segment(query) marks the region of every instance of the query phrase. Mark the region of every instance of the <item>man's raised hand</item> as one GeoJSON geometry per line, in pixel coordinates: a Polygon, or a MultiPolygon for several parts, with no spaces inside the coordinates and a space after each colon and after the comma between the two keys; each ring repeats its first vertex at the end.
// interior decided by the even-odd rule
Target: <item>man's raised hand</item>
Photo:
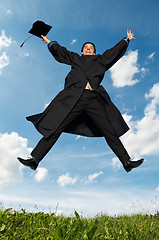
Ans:
{"type": "Polygon", "coordinates": [[[48,44],[50,41],[51,40],[47,40],[49,39],[45,36],[41,35],[41,39],[43,42],[48,44]]]}
{"type": "Polygon", "coordinates": [[[127,28],[127,38],[129,38],[129,40],[135,39],[134,35],[131,31],[130,29],[130,32],[127,28]]]}

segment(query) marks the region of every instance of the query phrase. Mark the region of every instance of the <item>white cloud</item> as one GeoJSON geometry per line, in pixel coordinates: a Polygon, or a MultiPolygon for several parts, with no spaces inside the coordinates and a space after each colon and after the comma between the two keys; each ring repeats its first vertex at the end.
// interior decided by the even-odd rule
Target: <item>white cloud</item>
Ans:
{"type": "Polygon", "coordinates": [[[147,104],[144,111],[144,116],[141,120],[135,121],[132,120],[132,116],[124,115],[123,116],[127,122],[130,127],[130,130],[122,137],[125,146],[128,151],[129,152],[135,156],[148,155],[153,154],[151,155],[155,155],[159,153],[159,100],[159,83],[157,83],[150,89],[149,93],[145,94],[145,98],[149,100],[150,99],[151,99],[150,103],[147,104]]]}
{"type": "Polygon", "coordinates": [[[0,187],[2,187],[6,186],[10,183],[16,181],[20,179],[22,175],[21,168],[21,166],[17,159],[17,156],[27,156],[30,152],[31,149],[28,149],[27,146],[27,139],[25,138],[20,137],[16,132],[12,132],[11,134],[6,133],[2,134],[0,132],[0,187]]]}
{"type": "Polygon", "coordinates": [[[25,57],[29,57],[29,53],[20,53],[20,57],[27,58],[25,57]]]}
{"type": "Polygon", "coordinates": [[[158,191],[159,191],[159,186],[155,189],[158,191]]]}
{"type": "Polygon", "coordinates": [[[159,103],[159,82],[155,84],[154,85],[150,90],[148,94],[146,92],[145,97],[147,99],[148,99],[152,98],[151,102],[146,106],[145,111],[145,115],[150,115],[152,118],[152,116],[154,117],[158,117],[156,116],[157,114],[157,110],[159,106],[158,107],[159,103]]]}
{"type": "Polygon", "coordinates": [[[80,135],[76,135],[78,136],[74,139],[77,140],[82,137],[80,135]]]}
{"type": "Polygon", "coordinates": [[[100,172],[92,174],[87,177],[86,177],[82,180],[80,181],[86,183],[90,183],[97,182],[96,178],[100,175],[103,175],[103,173],[101,170],[100,172]]]}
{"type": "Polygon", "coordinates": [[[46,179],[48,172],[49,171],[45,168],[39,168],[38,167],[37,172],[35,175],[34,179],[38,182],[44,181],[46,179]]]}
{"type": "MultiPolygon", "coordinates": [[[[2,29],[2,33],[0,37],[0,51],[4,48],[9,47],[12,42],[11,38],[9,38],[5,35],[5,31],[3,30],[2,29]]],[[[6,52],[3,52],[1,56],[0,57],[0,74],[2,73],[2,69],[8,65],[9,63],[9,58],[6,54],[6,52]]]]}
{"type": "Polygon", "coordinates": [[[114,170],[116,171],[120,169],[122,165],[118,158],[114,157],[112,160],[112,165],[114,170]]]}
{"type": "Polygon", "coordinates": [[[9,39],[5,34],[5,32],[3,29],[0,37],[0,50],[3,48],[9,47],[12,42],[11,36],[9,39]]]}
{"type": "Polygon", "coordinates": [[[72,44],[76,43],[77,41],[77,39],[73,39],[71,43],[72,44]]]}
{"type": "Polygon", "coordinates": [[[73,177],[75,178],[70,177],[69,173],[64,174],[66,175],[62,175],[58,178],[57,182],[61,187],[65,187],[67,185],[72,185],[76,183],[78,179],[78,177],[73,177]]]}
{"type": "Polygon", "coordinates": [[[110,70],[113,83],[114,86],[117,87],[131,86],[137,83],[140,80],[134,79],[135,74],[140,72],[139,67],[137,64],[138,56],[138,50],[135,51],[129,51],[127,55],[123,56],[110,70]]]}
{"type": "Polygon", "coordinates": [[[6,11],[7,16],[8,15],[12,15],[13,12],[9,9],[6,11]]]}
{"type": "Polygon", "coordinates": [[[154,61],[154,58],[155,52],[151,53],[151,54],[147,56],[145,63],[146,65],[149,64],[149,63],[154,61]]]}
{"type": "Polygon", "coordinates": [[[155,52],[154,52],[147,57],[148,59],[153,61],[154,59],[155,52]]]}
{"type": "Polygon", "coordinates": [[[141,70],[142,75],[141,76],[143,77],[149,73],[149,69],[147,68],[142,67],[141,70]]]}
{"type": "Polygon", "coordinates": [[[85,136],[77,135],[77,137],[75,137],[75,140],[77,140],[81,138],[88,138],[85,136]]]}
{"type": "Polygon", "coordinates": [[[1,57],[0,55],[0,74],[3,72],[1,70],[9,64],[9,58],[4,51],[1,57]]]}

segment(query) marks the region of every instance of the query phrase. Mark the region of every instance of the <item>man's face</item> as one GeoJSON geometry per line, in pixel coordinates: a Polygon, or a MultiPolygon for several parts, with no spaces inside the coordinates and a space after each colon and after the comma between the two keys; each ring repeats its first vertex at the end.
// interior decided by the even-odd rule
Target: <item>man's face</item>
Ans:
{"type": "Polygon", "coordinates": [[[95,55],[94,50],[94,46],[92,44],[88,43],[86,44],[85,44],[83,48],[82,55],[95,55]]]}

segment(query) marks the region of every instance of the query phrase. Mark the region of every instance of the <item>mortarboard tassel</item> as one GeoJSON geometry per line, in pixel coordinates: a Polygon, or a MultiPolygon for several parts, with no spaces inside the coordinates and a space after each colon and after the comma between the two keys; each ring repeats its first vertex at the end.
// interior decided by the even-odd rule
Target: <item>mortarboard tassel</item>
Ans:
{"type": "Polygon", "coordinates": [[[32,36],[34,35],[30,36],[19,46],[22,48],[24,44],[29,38],[34,37],[32,36]]]}

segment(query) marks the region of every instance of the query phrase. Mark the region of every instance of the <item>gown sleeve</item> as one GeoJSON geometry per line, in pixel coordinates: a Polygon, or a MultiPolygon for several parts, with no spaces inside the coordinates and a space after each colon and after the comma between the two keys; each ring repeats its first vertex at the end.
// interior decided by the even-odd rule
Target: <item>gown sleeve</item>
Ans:
{"type": "Polygon", "coordinates": [[[100,56],[100,60],[103,66],[104,65],[106,69],[107,70],[113,66],[124,54],[126,51],[128,46],[128,42],[123,39],[121,41],[116,44],[113,48],[107,50],[100,56]]]}
{"type": "Polygon", "coordinates": [[[68,51],[67,49],[56,42],[54,42],[56,41],[52,42],[49,44],[48,45],[49,50],[54,58],[56,58],[54,59],[58,61],[58,62],[70,65],[72,65],[73,61],[74,61],[75,53],[73,52],[68,51]]]}

